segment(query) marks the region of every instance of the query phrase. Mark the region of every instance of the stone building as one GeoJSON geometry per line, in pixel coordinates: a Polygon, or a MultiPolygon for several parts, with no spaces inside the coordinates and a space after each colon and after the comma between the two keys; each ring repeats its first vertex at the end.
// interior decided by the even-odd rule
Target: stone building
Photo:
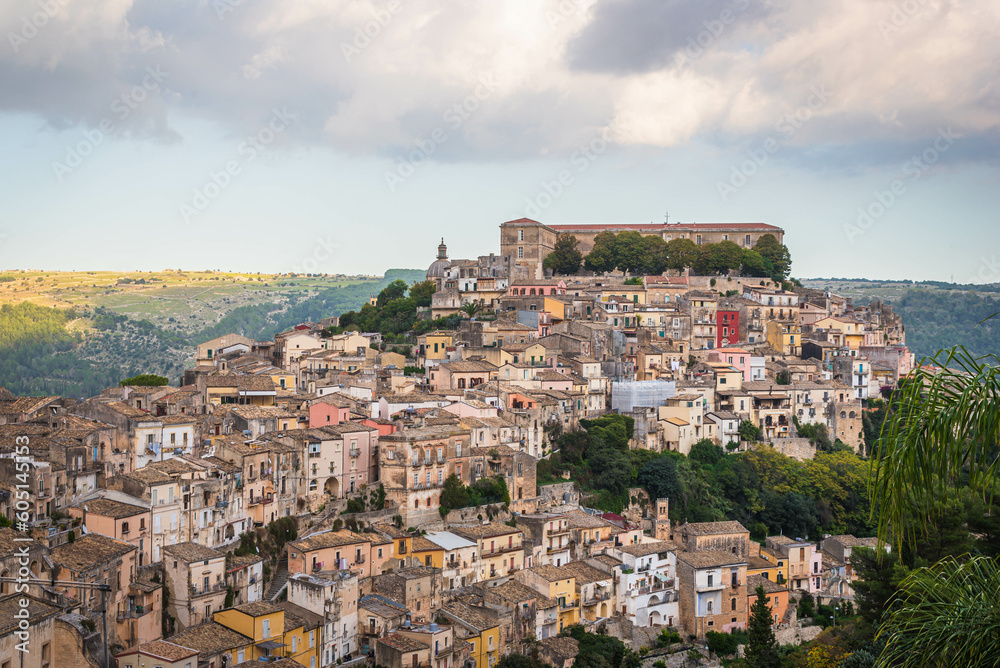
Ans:
{"type": "Polygon", "coordinates": [[[747,599],[746,578],[747,558],[735,555],[731,552],[711,549],[704,549],[694,552],[680,552],[677,556],[677,575],[679,584],[680,600],[679,610],[681,622],[687,632],[702,639],[708,631],[729,632],[736,628],[746,628],[747,618],[747,599]]]}
{"type": "Polygon", "coordinates": [[[576,237],[579,243],[578,249],[585,255],[592,251],[595,236],[603,232],[619,233],[626,231],[634,231],[646,236],[658,236],[667,242],[676,239],[690,239],[699,245],[724,241],[731,241],[744,248],[751,248],[764,234],[770,234],[782,243],[784,231],[778,227],[761,223],[659,223],[637,224],[581,225],[546,225],[527,217],[501,223],[500,255],[508,269],[508,274],[512,282],[517,278],[539,279],[544,277],[543,263],[546,256],[551,253],[559,234],[571,234],[576,237]]]}
{"type": "Polygon", "coordinates": [[[727,552],[747,560],[750,555],[750,532],[737,521],[723,521],[721,522],[688,523],[676,528],[672,539],[689,551],[704,550],[714,550],[727,552]]]}

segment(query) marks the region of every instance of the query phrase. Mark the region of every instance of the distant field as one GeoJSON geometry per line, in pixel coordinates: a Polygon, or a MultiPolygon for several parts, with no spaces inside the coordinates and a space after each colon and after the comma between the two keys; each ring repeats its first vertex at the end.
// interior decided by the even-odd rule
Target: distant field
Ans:
{"type": "Polygon", "coordinates": [[[63,308],[72,307],[88,309],[105,307],[134,319],[144,319],[164,329],[186,334],[196,332],[218,322],[235,308],[264,303],[282,303],[307,297],[321,289],[378,282],[382,277],[331,275],[301,276],[195,271],[131,272],[48,272],[19,270],[0,272],[0,304],[28,302],[36,305],[63,308]]]}

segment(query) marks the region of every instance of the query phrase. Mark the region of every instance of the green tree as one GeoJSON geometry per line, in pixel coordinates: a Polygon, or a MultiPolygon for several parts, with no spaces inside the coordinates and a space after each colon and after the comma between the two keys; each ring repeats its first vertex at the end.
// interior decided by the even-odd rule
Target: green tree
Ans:
{"type": "Polygon", "coordinates": [[[709,466],[713,466],[725,456],[722,448],[714,443],[711,439],[703,438],[693,444],[688,456],[691,460],[709,466]]]}
{"type": "Polygon", "coordinates": [[[642,273],[646,263],[644,237],[639,232],[631,231],[620,232],[616,237],[614,245],[614,255],[616,268],[624,272],[637,273],[642,273]]]}
{"type": "Polygon", "coordinates": [[[662,237],[654,235],[643,236],[643,255],[644,261],[642,269],[642,273],[646,275],[660,275],[667,267],[669,254],[667,248],[667,244],[662,237]]]}
{"type": "Polygon", "coordinates": [[[699,246],[689,239],[675,239],[667,242],[667,256],[668,258],[667,267],[671,269],[681,270],[687,267],[692,267],[698,258],[699,252],[699,246]]]}
{"type": "Polygon", "coordinates": [[[640,471],[638,478],[639,484],[646,489],[652,499],[669,498],[672,504],[679,500],[682,490],[677,464],[675,458],[671,456],[666,456],[647,462],[640,471]]]}
{"type": "Polygon", "coordinates": [[[761,236],[753,247],[753,250],[772,263],[776,275],[782,280],[786,279],[790,271],[792,262],[787,246],[778,242],[775,236],[771,234],[766,234],[761,236]]]}
{"type": "Polygon", "coordinates": [[[167,377],[151,374],[142,374],[140,375],[131,377],[120,381],[119,387],[134,386],[166,386],[169,382],[167,377]]]}
{"type": "Polygon", "coordinates": [[[596,273],[605,273],[615,270],[617,260],[615,247],[616,243],[616,235],[608,231],[604,231],[595,236],[594,245],[592,249],[585,258],[584,263],[585,268],[596,273]]]}
{"type": "Polygon", "coordinates": [[[483,310],[483,306],[479,301],[474,301],[463,304],[460,308],[461,312],[470,318],[474,317],[483,310]]]}
{"type": "Polygon", "coordinates": [[[571,275],[578,273],[582,264],[583,258],[582,254],[578,249],[579,241],[573,234],[559,234],[556,240],[553,251],[543,260],[543,267],[552,270],[554,274],[571,275]]]}
{"type": "Polygon", "coordinates": [[[738,430],[741,440],[752,443],[760,440],[760,429],[751,422],[747,420],[742,420],[739,426],[738,430]]]}
{"type": "Polygon", "coordinates": [[[745,650],[745,656],[747,663],[755,668],[776,668],[781,665],[776,639],[772,626],[773,621],[771,609],[763,586],[758,586],[755,592],[756,597],[751,607],[750,618],[748,624],[748,640],[745,650]]]}
{"type": "Polygon", "coordinates": [[[401,279],[396,279],[383,289],[377,296],[376,307],[380,308],[393,301],[404,298],[408,289],[406,282],[401,279]]]}
{"type": "Polygon", "coordinates": [[[412,284],[409,289],[409,297],[414,300],[416,307],[427,307],[431,305],[432,301],[432,296],[436,291],[436,287],[433,281],[427,280],[412,284]]]}
{"type": "MultiPolygon", "coordinates": [[[[942,512],[948,512],[948,505],[940,502],[964,493],[982,495],[992,491],[1000,480],[1000,461],[996,455],[1000,426],[1000,358],[994,355],[979,359],[962,348],[951,348],[918,368],[898,393],[898,409],[883,429],[877,453],[872,462],[871,502],[879,508],[878,529],[880,538],[893,541],[897,546],[925,534],[942,512]]],[[[975,666],[995,665],[1000,652],[1000,606],[994,593],[1000,589],[1000,565],[995,558],[974,555],[963,562],[948,557],[931,566],[918,568],[903,580],[878,633],[886,642],[879,664],[899,666],[952,665],[975,666]]]]}
{"type": "Polygon", "coordinates": [[[742,275],[752,277],[769,277],[774,274],[774,267],[759,253],[752,249],[742,249],[740,257],[740,271],[742,275]]]}

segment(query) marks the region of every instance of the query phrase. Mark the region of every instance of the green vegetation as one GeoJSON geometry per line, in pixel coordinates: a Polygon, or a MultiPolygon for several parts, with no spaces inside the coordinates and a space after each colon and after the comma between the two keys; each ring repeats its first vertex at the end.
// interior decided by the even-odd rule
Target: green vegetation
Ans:
{"type": "Polygon", "coordinates": [[[153,374],[143,374],[131,377],[120,381],[119,386],[123,387],[128,386],[164,386],[168,384],[168,378],[153,374]]]}
{"type": "Polygon", "coordinates": [[[777,668],[781,664],[777,649],[777,644],[772,627],[773,622],[767,596],[762,586],[758,586],[755,592],[755,599],[752,605],[748,622],[748,636],[745,651],[745,657],[747,665],[762,668],[777,668]]]}
{"type": "MultiPolygon", "coordinates": [[[[123,377],[153,373],[175,381],[192,361],[194,344],[230,332],[264,340],[300,322],[337,314],[365,303],[371,293],[397,280],[412,281],[424,273],[412,270],[390,270],[383,279],[339,279],[322,276],[260,276],[172,271],[122,276],[111,272],[21,272],[13,276],[17,280],[0,283],[0,300],[11,301],[0,308],[0,384],[18,394],[41,395],[93,396],[106,388],[116,386],[123,377]]],[[[430,303],[424,286],[422,298],[430,303]]]]}
{"type": "Polygon", "coordinates": [[[900,315],[906,325],[906,342],[918,358],[932,356],[939,350],[958,345],[963,346],[974,355],[985,355],[1000,351],[1000,320],[982,321],[1000,309],[1000,283],[989,285],[976,285],[945,283],[933,281],[916,282],[908,281],[872,281],[864,279],[811,279],[804,282],[809,288],[829,290],[853,299],[855,304],[863,305],[877,299],[891,305],[894,311],[900,315]]]}
{"type": "Polygon", "coordinates": [[[763,235],[752,249],[744,249],[732,241],[725,241],[700,245],[689,239],[675,239],[668,242],[657,236],[644,236],[632,230],[620,233],[602,232],[595,237],[594,247],[584,260],[585,269],[599,273],[608,272],[616,269],[635,274],[659,275],[667,269],[681,270],[688,268],[701,275],[723,274],[737,269],[744,276],[767,277],[779,282],[786,279],[791,267],[791,258],[787,247],[770,234],[763,235]]]}
{"type": "Polygon", "coordinates": [[[557,238],[552,252],[543,261],[544,268],[552,270],[555,274],[570,275],[578,273],[582,264],[582,254],[578,249],[579,242],[574,235],[566,234],[560,234],[557,238]]]}
{"type": "Polygon", "coordinates": [[[566,628],[561,635],[572,637],[579,643],[578,652],[574,662],[574,668],[639,668],[641,661],[637,653],[627,649],[622,641],[612,636],[593,634],[585,631],[581,625],[574,625],[566,628]]]}
{"type": "Polygon", "coordinates": [[[706,643],[710,651],[718,655],[729,656],[736,654],[739,645],[747,643],[747,632],[740,629],[735,629],[730,633],[722,633],[714,631],[708,631],[706,634],[706,643]]]}
{"type": "Polygon", "coordinates": [[[451,474],[444,482],[440,500],[440,512],[442,517],[447,515],[451,510],[460,508],[475,507],[491,504],[501,504],[506,508],[510,502],[509,491],[503,477],[487,478],[480,478],[471,485],[463,486],[460,480],[455,474],[451,474]]]}
{"type": "MultiPolygon", "coordinates": [[[[934,360],[943,370],[935,375],[921,368],[894,396],[890,414],[876,447],[872,471],[872,500],[881,510],[878,519],[878,535],[894,545],[899,562],[916,567],[902,580],[881,612],[877,638],[886,641],[878,662],[896,666],[953,665],[994,665],[1000,653],[1000,607],[994,594],[1000,587],[1000,566],[996,541],[1000,532],[981,534],[973,524],[955,529],[954,510],[969,502],[980,505],[977,521],[992,520],[1000,479],[1000,392],[1000,358],[994,355],[978,359],[962,348],[941,352],[934,360]],[[965,549],[987,540],[985,549],[965,549]],[[925,559],[936,559],[932,565],[920,565],[925,559]]],[[[861,602],[862,614],[871,614],[870,609],[894,585],[891,580],[867,591],[861,602]]]]}
{"type": "Polygon", "coordinates": [[[374,306],[366,302],[359,311],[350,311],[340,315],[340,326],[345,329],[351,329],[364,332],[381,332],[389,342],[404,342],[406,333],[412,331],[417,334],[422,334],[435,329],[454,329],[462,318],[458,315],[432,320],[417,320],[417,308],[430,306],[434,287],[433,283],[425,281],[408,286],[401,278],[390,283],[379,293],[374,306]]]}
{"type": "Polygon", "coordinates": [[[73,310],[44,307],[25,303],[0,305],[0,384],[16,394],[81,396],[95,393],[101,389],[117,385],[121,373],[116,367],[104,367],[82,358],[77,351],[83,339],[79,333],[68,331],[67,325],[78,316],[73,310]]]}
{"type": "Polygon", "coordinates": [[[743,453],[723,454],[723,449],[706,439],[694,444],[689,457],[675,452],[658,453],[642,449],[628,450],[628,441],[632,435],[632,419],[619,415],[608,415],[592,421],[580,421],[585,430],[565,433],[557,441],[557,451],[547,460],[538,461],[538,484],[561,481],[563,471],[570,471],[570,477],[587,496],[586,504],[608,511],[620,513],[629,502],[628,487],[643,486],[652,498],[669,498],[671,519],[694,522],[734,520],[743,523],[757,540],[781,532],[787,535],[817,538],[823,533],[869,536],[873,534],[867,485],[868,463],[850,451],[819,452],[813,460],[799,461],[783,455],[764,443],[743,453]]]}

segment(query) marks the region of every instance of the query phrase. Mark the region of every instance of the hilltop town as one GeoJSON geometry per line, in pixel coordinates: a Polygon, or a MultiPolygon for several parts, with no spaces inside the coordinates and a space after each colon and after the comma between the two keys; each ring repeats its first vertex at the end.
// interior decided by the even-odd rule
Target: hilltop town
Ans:
{"type": "Polygon", "coordinates": [[[262,341],[233,332],[197,344],[180,383],[142,375],[88,398],[19,396],[0,390],[0,544],[0,657],[11,656],[22,607],[40,659],[54,655],[89,666],[105,666],[105,634],[111,665],[224,668],[257,659],[310,668],[370,664],[391,668],[491,668],[510,654],[526,654],[556,668],[571,667],[582,642],[567,629],[618,637],[631,652],[701,647],[711,634],[746,630],[758,588],[764,591],[775,631],[806,637],[812,621],[799,616],[803,598],[842,608],[855,599],[852,550],[879,547],[864,519],[845,521],[847,500],[821,497],[812,535],[784,533],[784,520],[741,523],[734,501],[707,521],[658,474],[681,461],[716,462],[743,457],[780,457],[789,467],[826,459],[862,468],[871,448],[864,417],[915,368],[901,317],[877,300],[862,306],[829,291],[805,288],[789,277],[791,261],[781,228],[765,224],[550,225],[524,218],[500,224],[499,248],[472,259],[451,259],[443,239],[423,282],[392,282],[357,312],[321,314],[262,341]],[[818,532],[820,527],[858,527],[854,533],[818,532]]]}

